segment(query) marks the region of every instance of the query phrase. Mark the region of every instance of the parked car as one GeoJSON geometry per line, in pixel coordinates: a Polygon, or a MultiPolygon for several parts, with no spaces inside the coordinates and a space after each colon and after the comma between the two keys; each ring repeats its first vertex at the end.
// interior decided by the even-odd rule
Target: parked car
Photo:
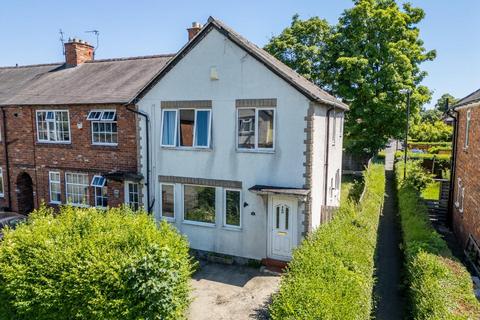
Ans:
{"type": "Polygon", "coordinates": [[[10,228],[14,228],[20,223],[24,221],[26,221],[27,217],[23,215],[11,212],[0,212],[0,241],[3,237],[3,231],[2,233],[3,228],[9,226],[10,228]]]}

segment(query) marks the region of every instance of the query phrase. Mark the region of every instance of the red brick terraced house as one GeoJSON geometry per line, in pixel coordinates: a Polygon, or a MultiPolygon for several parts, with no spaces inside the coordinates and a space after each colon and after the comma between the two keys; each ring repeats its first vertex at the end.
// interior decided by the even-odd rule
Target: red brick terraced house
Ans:
{"type": "Polygon", "coordinates": [[[480,252],[479,248],[480,242],[480,159],[480,89],[461,100],[452,108],[455,121],[455,127],[451,183],[451,191],[449,209],[451,224],[455,233],[475,268],[480,272],[480,252]]]}
{"type": "Polygon", "coordinates": [[[61,63],[0,68],[0,208],[25,214],[45,203],[54,206],[67,203],[78,206],[90,206],[105,207],[129,203],[135,206],[143,202],[141,188],[146,181],[140,173],[137,128],[139,121],[149,121],[137,112],[134,101],[137,94],[161,71],[172,55],[165,55],[105,60],[93,60],[94,48],[86,42],[74,39],[65,44],[65,62],[61,63]]]}

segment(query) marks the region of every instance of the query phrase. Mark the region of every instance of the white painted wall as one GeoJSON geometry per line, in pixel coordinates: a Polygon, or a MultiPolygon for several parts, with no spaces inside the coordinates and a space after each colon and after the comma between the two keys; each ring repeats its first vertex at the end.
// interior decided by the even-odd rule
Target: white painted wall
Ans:
{"type": "MultiPolygon", "coordinates": [[[[175,185],[175,193],[176,227],[187,236],[193,248],[250,258],[260,259],[267,256],[267,231],[266,202],[259,196],[247,190],[257,184],[302,188],[304,183],[305,119],[309,105],[309,100],[224,36],[214,29],[199,43],[138,102],[139,109],[149,114],[151,119],[151,156],[152,160],[151,193],[156,200],[154,210],[156,218],[160,216],[160,194],[158,176],[163,175],[243,181],[242,197],[249,205],[242,211],[242,227],[240,231],[223,228],[223,189],[217,187],[217,221],[215,227],[192,225],[182,222],[183,214],[182,185],[175,185]],[[171,100],[212,100],[212,150],[186,150],[160,148],[161,118],[160,102],[171,100]],[[236,150],[236,99],[256,99],[259,98],[277,98],[277,104],[275,118],[276,132],[275,151],[270,153],[241,152],[236,150]],[[210,69],[214,65],[218,71],[219,80],[210,80],[210,69]]],[[[143,174],[145,175],[145,127],[141,125],[141,145],[143,174]]],[[[302,229],[303,216],[298,214],[298,229],[302,229]]],[[[318,107],[319,122],[325,107],[318,107]]]]}

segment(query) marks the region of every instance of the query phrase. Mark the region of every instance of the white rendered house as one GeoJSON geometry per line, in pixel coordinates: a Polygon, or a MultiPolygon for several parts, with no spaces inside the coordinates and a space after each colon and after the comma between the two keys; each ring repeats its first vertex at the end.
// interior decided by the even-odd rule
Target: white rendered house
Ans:
{"type": "Polygon", "coordinates": [[[139,95],[136,101],[139,112],[148,116],[149,121],[140,121],[140,158],[144,177],[150,177],[148,187],[151,200],[144,207],[151,207],[156,218],[168,220],[187,236],[193,249],[259,260],[267,258],[285,261],[290,259],[293,248],[298,245],[305,235],[320,225],[325,207],[339,206],[342,154],[342,137],[344,114],[348,107],[233,31],[218,20],[211,19],[179,52],[139,95]]]}

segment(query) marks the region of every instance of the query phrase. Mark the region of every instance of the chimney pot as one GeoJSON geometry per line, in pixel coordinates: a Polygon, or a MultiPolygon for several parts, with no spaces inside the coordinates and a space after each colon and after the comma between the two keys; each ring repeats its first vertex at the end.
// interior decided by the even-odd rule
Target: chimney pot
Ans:
{"type": "Polygon", "coordinates": [[[202,29],[202,25],[198,22],[193,22],[192,25],[192,27],[187,29],[188,33],[188,39],[189,41],[193,39],[200,31],[202,29]]]}
{"type": "Polygon", "coordinates": [[[65,53],[66,63],[67,67],[74,67],[88,61],[93,61],[93,54],[94,48],[89,44],[85,41],[75,38],[69,38],[68,42],[64,44],[65,48],[65,53]]]}

